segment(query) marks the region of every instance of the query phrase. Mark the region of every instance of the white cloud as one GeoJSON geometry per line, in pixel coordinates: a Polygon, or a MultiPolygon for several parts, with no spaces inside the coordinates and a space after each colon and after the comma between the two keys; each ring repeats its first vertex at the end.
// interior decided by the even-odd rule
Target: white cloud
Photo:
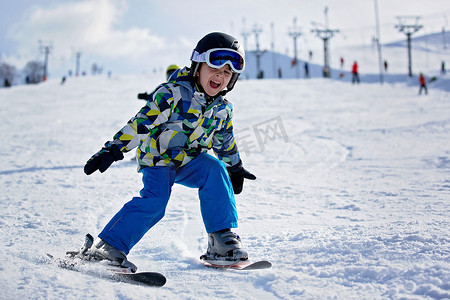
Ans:
{"type": "Polygon", "coordinates": [[[157,51],[161,50],[165,43],[164,39],[154,34],[147,28],[139,28],[135,27],[124,29],[115,28],[127,7],[126,2],[122,0],[85,0],[83,1],[58,4],[48,8],[37,7],[30,11],[22,21],[12,26],[8,33],[9,38],[18,43],[20,49],[27,49],[22,55],[36,53],[38,46],[38,40],[51,41],[53,45],[53,54],[57,57],[70,57],[74,51],[81,51],[85,54],[108,58],[121,58],[125,57],[134,58],[157,51]]]}

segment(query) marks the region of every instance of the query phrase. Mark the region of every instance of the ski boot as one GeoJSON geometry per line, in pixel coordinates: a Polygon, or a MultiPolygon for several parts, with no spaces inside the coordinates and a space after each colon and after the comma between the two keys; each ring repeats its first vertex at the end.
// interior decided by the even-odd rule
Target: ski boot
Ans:
{"type": "Polygon", "coordinates": [[[230,229],[226,229],[208,234],[208,246],[207,253],[200,257],[201,260],[212,261],[216,264],[225,264],[223,265],[233,264],[237,262],[242,261],[248,260],[248,255],[246,251],[242,249],[242,245],[240,237],[235,233],[231,232],[230,229]]]}
{"type": "Polygon", "coordinates": [[[87,253],[90,248],[92,247],[94,239],[91,234],[86,234],[85,239],[85,241],[82,247],[77,251],[68,251],[66,252],[66,256],[70,258],[79,258],[85,260],[89,260],[87,257],[87,253]]]}
{"type": "Polygon", "coordinates": [[[131,262],[127,260],[126,254],[122,251],[110,245],[100,238],[99,238],[94,245],[94,239],[91,234],[87,234],[85,238],[85,242],[79,251],[70,251],[66,252],[66,255],[71,258],[79,258],[83,260],[90,261],[101,261],[105,260],[109,261],[109,265],[123,269],[123,271],[129,270],[130,272],[135,273],[137,269],[136,265],[131,262]]]}

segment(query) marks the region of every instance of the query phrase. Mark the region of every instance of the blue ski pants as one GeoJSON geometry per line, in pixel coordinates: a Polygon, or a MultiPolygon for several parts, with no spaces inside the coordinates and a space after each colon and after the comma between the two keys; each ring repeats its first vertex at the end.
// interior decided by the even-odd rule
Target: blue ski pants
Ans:
{"type": "Polygon", "coordinates": [[[178,169],[174,167],[162,166],[149,167],[142,169],[144,187],[140,192],[140,197],[135,197],[123,206],[121,210],[114,216],[99,235],[104,241],[128,254],[131,249],[144,235],[147,231],[163,218],[171,194],[172,186],[176,183],[193,188],[198,188],[201,212],[206,231],[210,233],[227,228],[236,228],[238,224],[236,207],[233,189],[224,163],[206,153],[202,153],[186,165],[178,169]]]}

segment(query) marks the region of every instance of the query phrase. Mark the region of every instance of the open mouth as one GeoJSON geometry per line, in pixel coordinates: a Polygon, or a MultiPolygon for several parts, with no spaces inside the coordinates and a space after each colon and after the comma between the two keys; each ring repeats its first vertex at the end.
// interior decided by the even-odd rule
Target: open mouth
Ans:
{"type": "Polygon", "coordinates": [[[216,89],[220,87],[221,83],[217,81],[213,80],[210,81],[210,86],[214,89],[216,89]]]}

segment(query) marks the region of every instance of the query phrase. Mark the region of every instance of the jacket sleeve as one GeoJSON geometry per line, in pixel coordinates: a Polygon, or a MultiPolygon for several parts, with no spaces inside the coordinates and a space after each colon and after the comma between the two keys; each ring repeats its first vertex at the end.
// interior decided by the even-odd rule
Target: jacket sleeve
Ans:
{"type": "Polygon", "coordinates": [[[214,139],[213,150],[218,159],[224,162],[228,168],[229,167],[235,165],[240,162],[240,157],[233,133],[232,114],[232,108],[231,104],[227,104],[227,114],[228,116],[223,125],[221,129],[215,132],[214,139]]]}
{"type": "Polygon", "coordinates": [[[137,147],[142,140],[146,140],[149,136],[153,134],[158,130],[158,126],[166,122],[169,118],[171,114],[173,102],[173,96],[168,86],[164,84],[158,87],[151,95],[151,97],[146,104],[134,117],[129,120],[125,126],[114,135],[113,140],[106,143],[105,146],[108,147],[113,144],[117,145],[122,152],[127,152],[137,147]]]}

